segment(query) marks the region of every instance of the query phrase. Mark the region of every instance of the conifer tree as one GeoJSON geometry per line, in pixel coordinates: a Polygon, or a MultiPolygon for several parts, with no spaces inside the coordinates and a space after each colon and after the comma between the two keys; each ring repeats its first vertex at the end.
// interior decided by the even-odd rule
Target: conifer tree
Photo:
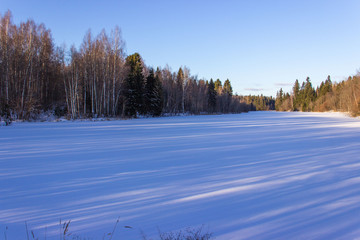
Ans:
{"type": "Polygon", "coordinates": [[[223,88],[223,111],[226,113],[230,112],[231,110],[232,96],[233,92],[231,84],[228,78],[224,83],[223,88]]]}
{"type": "Polygon", "coordinates": [[[222,81],[221,83],[220,79],[217,79],[214,84],[215,86],[215,91],[219,94],[221,94],[222,88],[222,81]]]}
{"type": "Polygon", "coordinates": [[[211,113],[215,111],[216,103],[216,101],[217,93],[215,89],[215,85],[212,78],[211,80],[210,78],[210,82],[208,84],[208,102],[209,112],[211,112],[211,113]]]}
{"type": "Polygon", "coordinates": [[[310,111],[311,109],[310,105],[315,99],[315,91],[313,88],[309,77],[307,77],[306,81],[303,88],[303,100],[302,111],[310,111]]]}
{"type": "Polygon", "coordinates": [[[180,112],[181,110],[183,113],[183,97],[184,91],[183,87],[184,83],[184,78],[185,78],[183,69],[180,67],[177,74],[176,81],[176,112],[180,112]]]}
{"type": "Polygon", "coordinates": [[[322,95],[326,95],[326,93],[331,92],[332,92],[332,82],[330,76],[330,74],[327,78],[327,79],[324,84],[324,86],[322,90],[322,95]]]}
{"type": "Polygon", "coordinates": [[[277,93],[276,101],[275,102],[275,106],[276,110],[279,110],[277,111],[281,110],[281,106],[283,102],[284,94],[283,95],[283,90],[281,87],[280,89],[277,93]]]}
{"type": "Polygon", "coordinates": [[[145,91],[145,102],[144,106],[145,109],[145,113],[152,116],[157,116],[161,115],[162,109],[162,90],[161,83],[159,78],[159,74],[154,75],[154,70],[150,68],[149,74],[146,80],[145,91]]]}
{"type": "Polygon", "coordinates": [[[293,98],[294,96],[293,103],[293,110],[297,111],[298,110],[299,102],[300,85],[298,79],[296,79],[296,80],[293,87],[293,98]]]}
{"type": "Polygon", "coordinates": [[[228,78],[224,83],[224,88],[223,86],[224,93],[228,95],[228,96],[232,96],[233,92],[231,84],[228,78]]]}
{"type": "Polygon", "coordinates": [[[137,114],[141,114],[144,112],[143,105],[144,100],[143,93],[144,82],[143,69],[143,65],[141,57],[138,53],[134,53],[126,58],[126,64],[129,69],[129,73],[125,81],[125,115],[129,117],[137,117],[137,114]]]}

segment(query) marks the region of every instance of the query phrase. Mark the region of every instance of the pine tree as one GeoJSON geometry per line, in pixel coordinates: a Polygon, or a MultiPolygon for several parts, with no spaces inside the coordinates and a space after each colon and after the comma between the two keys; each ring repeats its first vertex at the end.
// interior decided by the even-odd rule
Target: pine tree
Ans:
{"type": "Polygon", "coordinates": [[[209,112],[212,113],[215,111],[216,103],[216,101],[217,93],[215,89],[215,85],[212,78],[210,81],[208,85],[208,104],[209,112]]]}
{"type": "Polygon", "coordinates": [[[134,53],[126,58],[126,64],[129,68],[129,73],[125,81],[125,94],[124,92],[125,100],[125,115],[129,117],[137,117],[137,114],[141,114],[145,111],[143,105],[144,101],[143,90],[144,86],[143,65],[141,57],[138,53],[134,53]]]}

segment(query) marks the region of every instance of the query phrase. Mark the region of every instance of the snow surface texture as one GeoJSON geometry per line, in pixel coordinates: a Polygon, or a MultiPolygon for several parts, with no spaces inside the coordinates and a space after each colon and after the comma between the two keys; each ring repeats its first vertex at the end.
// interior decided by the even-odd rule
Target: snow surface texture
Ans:
{"type": "Polygon", "coordinates": [[[120,218],[112,239],[141,239],[141,229],[149,238],[157,236],[158,227],[163,231],[175,231],[190,226],[204,226],[218,239],[351,239],[360,237],[360,121],[335,113],[299,113],[253,112],[248,114],[232,115],[175,117],[96,122],[22,123],[0,128],[0,234],[10,240],[26,239],[25,220],[38,239],[59,239],[59,220],[71,220],[70,233],[93,239],[102,239],[103,234],[111,233],[118,217],[120,218]]]}

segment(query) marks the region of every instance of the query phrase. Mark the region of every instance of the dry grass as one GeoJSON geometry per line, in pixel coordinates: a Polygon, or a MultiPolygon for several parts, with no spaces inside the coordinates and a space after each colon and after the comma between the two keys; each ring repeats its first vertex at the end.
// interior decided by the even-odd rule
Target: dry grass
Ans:
{"type": "MultiPolygon", "coordinates": [[[[173,232],[163,232],[158,228],[158,238],[148,238],[144,232],[140,231],[139,235],[139,239],[148,240],[209,240],[213,239],[212,234],[207,231],[204,231],[204,226],[202,226],[197,228],[191,227],[184,229],[186,230],[181,230],[173,232]]],[[[59,240],[80,240],[95,239],[93,238],[83,237],[78,235],[71,232],[70,229],[71,220],[67,221],[62,221],[60,218],[59,223],[59,240]]],[[[26,240],[40,240],[33,230],[29,230],[27,222],[25,220],[26,240]]],[[[119,223],[120,216],[116,221],[111,232],[103,235],[102,240],[112,240],[119,223]]],[[[8,240],[8,227],[5,227],[4,235],[4,239],[8,240]]],[[[47,236],[46,231],[48,229],[45,229],[45,234],[43,239],[47,240],[47,236]]],[[[131,228],[133,227],[125,225],[124,228],[131,228]]]]}

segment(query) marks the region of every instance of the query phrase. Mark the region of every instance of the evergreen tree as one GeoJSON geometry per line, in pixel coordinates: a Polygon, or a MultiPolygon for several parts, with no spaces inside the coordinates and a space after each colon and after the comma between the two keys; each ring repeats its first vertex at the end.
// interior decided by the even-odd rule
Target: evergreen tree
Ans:
{"type": "Polygon", "coordinates": [[[293,87],[293,97],[294,95],[293,104],[293,110],[297,111],[299,106],[299,99],[300,89],[300,85],[298,79],[296,79],[296,80],[293,87]]]}
{"type": "Polygon", "coordinates": [[[307,77],[305,85],[303,91],[304,91],[303,100],[302,111],[310,111],[311,109],[310,105],[315,99],[316,93],[315,95],[315,90],[313,88],[309,77],[307,77]]]}
{"type": "Polygon", "coordinates": [[[217,93],[215,89],[215,85],[212,78],[210,81],[208,85],[208,102],[209,112],[211,112],[211,113],[215,111],[216,103],[216,101],[217,93]]]}
{"type": "Polygon", "coordinates": [[[143,65],[141,57],[138,53],[134,53],[126,58],[126,64],[129,69],[129,73],[125,81],[125,94],[124,92],[125,100],[125,115],[129,117],[137,117],[137,114],[141,114],[144,112],[143,103],[143,92],[144,82],[143,69],[143,65]]]}
{"type": "Polygon", "coordinates": [[[323,95],[326,95],[326,93],[331,92],[332,92],[332,82],[330,76],[330,74],[327,78],[327,80],[325,82],[323,91],[323,95]]]}
{"type": "Polygon", "coordinates": [[[223,89],[224,93],[228,95],[228,96],[232,96],[233,94],[233,92],[231,84],[228,78],[224,83],[224,85],[223,89]]]}
{"type": "Polygon", "coordinates": [[[224,83],[222,92],[223,98],[223,112],[227,113],[231,111],[232,97],[233,91],[229,79],[227,79],[224,83]]]}
{"type": "Polygon", "coordinates": [[[157,116],[161,115],[162,109],[162,88],[161,83],[159,77],[159,72],[155,77],[154,72],[154,70],[152,69],[151,68],[148,76],[146,80],[145,91],[145,113],[150,115],[153,116],[157,116]]]}
{"type": "Polygon", "coordinates": [[[3,102],[4,101],[0,101],[0,107],[1,105],[0,112],[0,121],[1,123],[1,119],[2,117],[5,123],[7,127],[9,125],[12,123],[12,119],[9,106],[8,104],[3,102]]]}
{"type": "Polygon", "coordinates": [[[176,112],[181,112],[183,109],[183,94],[184,94],[183,90],[184,78],[185,78],[183,69],[180,67],[177,74],[176,83],[176,93],[175,91],[176,97],[176,112]]]}
{"type": "Polygon", "coordinates": [[[275,107],[277,111],[280,111],[281,110],[281,106],[283,102],[284,94],[283,95],[283,90],[281,87],[280,89],[277,93],[277,95],[275,103],[275,107]]]}
{"type": "Polygon", "coordinates": [[[217,79],[214,84],[215,86],[215,91],[219,94],[221,94],[222,90],[222,81],[221,83],[220,79],[217,79]]]}

